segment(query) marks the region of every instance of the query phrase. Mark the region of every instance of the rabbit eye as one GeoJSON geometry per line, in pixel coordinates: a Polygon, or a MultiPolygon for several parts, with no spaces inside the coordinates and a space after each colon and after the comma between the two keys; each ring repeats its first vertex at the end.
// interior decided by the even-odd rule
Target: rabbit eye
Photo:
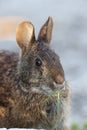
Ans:
{"type": "Polygon", "coordinates": [[[36,66],[41,66],[42,64],[42,62],[38,57],[35,61],[36,66]]]}

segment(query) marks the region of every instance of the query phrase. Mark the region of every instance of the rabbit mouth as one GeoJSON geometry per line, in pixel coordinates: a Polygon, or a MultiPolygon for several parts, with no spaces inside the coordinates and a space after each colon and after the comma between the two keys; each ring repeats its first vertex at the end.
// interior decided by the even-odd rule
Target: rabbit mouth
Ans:
{"type": "Polygon", "coordinates": [[[66,82],[65,80],[62,84],[58,84],[54,82],[53,81],[53,85],[48,86],[44,85],[40,86],[42,87],[32,87],[31,89],[33,92],[42,94],[42,93],[46,95],[49,95],[53,93],[54,92],[55,93],[62,90],[65,90],[66,82]]]}
{"type": "Polygon", "coordinates": [[[52,83],[54,84],[52,89],[56,90],[60,90],[65,89],[66,80],[65,82],[65,79],[63,83],[59,84],[55,82],[52,83]]]}

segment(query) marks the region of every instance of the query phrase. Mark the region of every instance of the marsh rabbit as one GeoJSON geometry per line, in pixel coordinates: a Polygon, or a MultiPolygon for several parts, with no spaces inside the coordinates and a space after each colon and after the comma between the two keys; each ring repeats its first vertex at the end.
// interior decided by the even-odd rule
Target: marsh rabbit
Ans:
{"type": "Polygon", "coordinates": [[[33,128],[51,130],[69,130],[68,123],[68,117],[70,102],[70,88],[66,80],[65,79],[64,71],[60,62],[59,56],[50,48],[50,43],[52,35],[53,24],[53,20],[50,16],[47,21],[45,23],[40,30],[37,40],[35,37],[34,27],[32,23],[26,21],[19,24],[16,31],[16,41],[20,48],[20,50],[19,54],[13,52],[1,50],[0,53],[0,128],[4,127],[5,128],[33,128]]]}

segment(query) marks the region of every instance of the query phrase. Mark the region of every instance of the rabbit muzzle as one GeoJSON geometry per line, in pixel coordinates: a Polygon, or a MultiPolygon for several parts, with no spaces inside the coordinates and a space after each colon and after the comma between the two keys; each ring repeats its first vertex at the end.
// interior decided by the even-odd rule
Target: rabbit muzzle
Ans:
{"type": "Polygon", "coordinates": [[[31,89],[33,92],[47,95],[51,95],[54,91],[54,93],[62,90],[65,90],[66,82],[65,80],[62,84],[58,84],[54,82],[53,83],[53,84],[49,86],[43,85],[40,87],[32,87],[31,89]]]}

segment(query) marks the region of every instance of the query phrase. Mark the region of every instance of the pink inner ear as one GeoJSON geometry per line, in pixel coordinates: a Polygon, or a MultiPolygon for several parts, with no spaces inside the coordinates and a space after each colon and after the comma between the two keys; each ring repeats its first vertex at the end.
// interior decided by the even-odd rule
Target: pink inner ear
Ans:
{"type": "Polygon", "coordinates": [[[26,48],[28,48],[30,45],[31,47],[31,45],[35,40],[34,28],[32,24],[33,23],[27,22],[23,22],[20,24],[19,25],[16,31],[16,39],[18,44],[21,49],[26,48]]]}

